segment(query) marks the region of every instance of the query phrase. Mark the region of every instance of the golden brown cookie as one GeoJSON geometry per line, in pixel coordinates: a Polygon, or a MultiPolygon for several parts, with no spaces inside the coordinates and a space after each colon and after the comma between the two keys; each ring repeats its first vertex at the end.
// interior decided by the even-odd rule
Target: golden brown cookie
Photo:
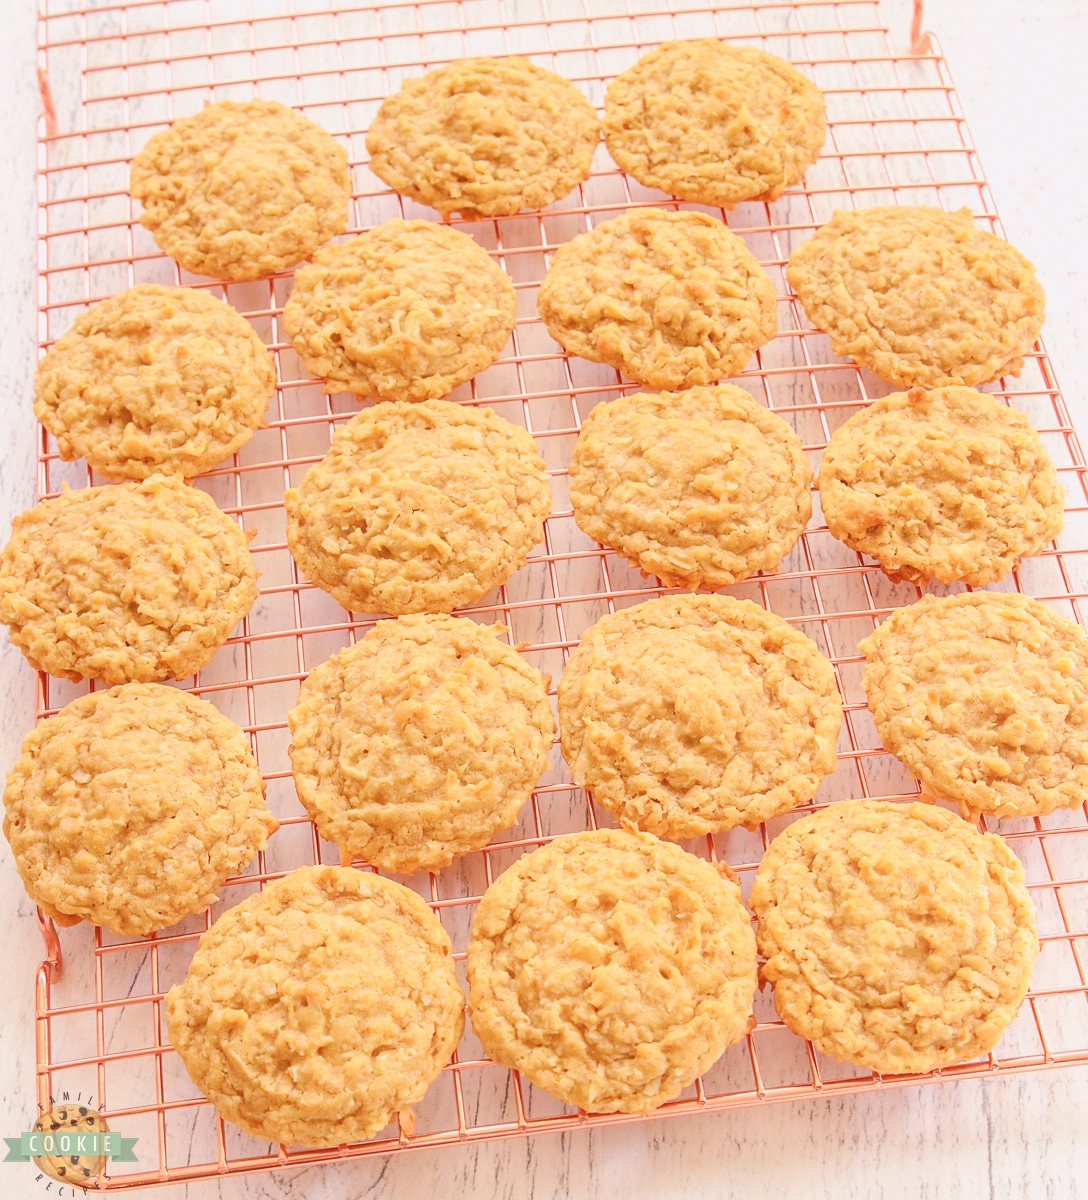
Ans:
{"type": "Polygon", "coordinates": [[[957,802],[965,816],[981,812],[1003,817],[1044,815],[1058,808],[1080,806],[1088,795],[1088,637],[1079,625],[1059,616],[1040,601],[1019,594],[978,592],[942,598],[931,596],[893,612],[859,647],[867,658],[861,681],[882,742],[936,796],[957,802]]]}
{"type": "Polygon", "coordinates": [[[1026,416],[971,388],[952,386],[929,391],[919,388],[881,398],[855,414],[833,434],[823,457],[819,478],[822,509],[831,533],[852,548],[874,556],[891,579],[923,583],[931,579],[979,586],[1002,579],[1026,556],[1037,554],[1062,530],[1064,493],[1051,460],[1026,416]]]}
{"type": "Polygon", "coordinates": [[[927,206],[887,206],[854,211],[836,210],[831,220],[791,254],[786,276],[812,323],[829,335],[834,353],[849,356],[887,382],[901,386],[981,385],[1003,374],[1018,375],[1043,323],[1045,298],[1030,262],[1007,242],[977,227],[968,208],[951,213],[927,206]]]}
{"type": "Polygon", "coordinates": [[[926,1072],[988,1053],[1017,1013],[1027,991],[1037,948],[1033,909],[1019,861],[999,837],[984,833],[936,805],[854,800],[839,802],[793,823],[769,844],[757,871],[749,902],[758,917],[757,943],[766,960],[761,976],[773,984],[775,1008],[792,1032],[811,1040],[820,1052],[884,1073],[926,1072]]]}
{"type": "Polygon", "coordinates": [[[635,565],[672,586],[719,588],[744,579],[759,570],[773,571],[796,542],[810,517],[812,472],[797,435],[782,418],[755,402],[743,388],[727,384],[656,395],[633,393],[596,406],[584,422],[570,462],[570,495],[577,524],[590,537],[617,550],[635,565]]]}
{"type": "Polygon", "coordinates": [[[550,512],[551,494],[545,468],[530,434],[487,409],[467,407],[440,399],[420,403],[392,402],[364,410],[336,429],[331,449],[286,496],[288,547],[305,576],[350,610],[364,612],[446,612],[476,600],[507,579],[526,561],[529,550],[543,538],[543,519],[550,512]]]}
{"type": "Polygon", "coordinates": [[[601,132],[596,112],[573,83],[522,58],[515,57],[463,59],[404,82],[399,92],[384,99],[365,137],[372,171],[398,192],[446,213],[459,212],[467,219],[512,214],[524,208],[539,209],[564,196],[588,176],[601,132]]]}
{"type": "Polygon", "coordinates": [[[515,295],[512,281],[483,248],[465,234],[428,220],[390,220],[355,239],[319,250],[312,264],[299,268],[284,313],[285,329],[308,370],[324,379],[326,392],[345,390],[385,400],[419,400],[442,397],[489,365],[501,352],[515,323],[515,295]]]}
{"type": "Polygon", "coordinates": [[[568,352],[615,367],[637,381],[662,390],[677,390],[710,382],[739,372],[758,348],[774,337],[776,327],[774,287],[744,243],[720,221],[697,212],[671,212],[646,208],[629,211],[560,246],[539,289],[538,307],[549,332],[568,352]]]}
{"type": "MultiPolygon", "coordinates": [[[[39,1117],[34,1125],[34,1132],[73,1135],[110,1133],[109,1125],[97,1110],[76,1101],[57,1104],[39,1117]]],[[[81,1187],[90,1187],[89,1181],[101,1173],[106,1163],[106,1156],[97,1154],[55,1154],[33,1156],[34,1163],[47,1175],[61,1183],[81,1187]]]]}
{"type": "Polygon", "coordinates": [[[452,1055],[464,1025],[464,996],[455,979],[450,940],[428,905],[412,891],[386,878],[342,867],[302,867],[227,911],[200,939],[185,982],[170,989],[166,1003],[169,1037],[193,1080],[224,1117],[252,1136],[287,1145],[326,1147],[368,1138],[420,1099],[452,1055]]]}
{"type": "Polygon", "coordinates": [[[10,637],[35,669],[77,681],[86,677],[112,684],[186,678],[204,666],[257,599],[256,572],[245,532],[205,493],[184,483],[180,477],[155,475],[146,480],[66,492],[16,516],[11,537],[0,556],[0,619],[10,627],[10,637]]]}
{"type": "Polygon", "coordinates": [[[346,152],[330,134],[304,116],[273,100],[220,101],[152,136],[131,162],[130,193],[145,206],[140,219],[163,251],[192,273],[233,280],[256,279],[294,266],[346,227],[351,187],[346,152]]]}
{"type": "Polygon", "coordinates": [[[142,284],[115,295],[87,310],[38,363],[35,379],[35,415],[56,438],[62,460],[84,457],[94,470],[111,479],[143,479],[156,472],[192,477],[204,473],[240,448],[262,423],[267,403],[275,388],[275,369],[271,355],[251,325],[231,306],[201,290],[142,284]]]}
{"type": "Polygon", "coordinates": [[[576,783],[591,789],[594,799],[622,819],[661,837],[684,838],[743,825],[750,828],[811,798],[822,778],[834,770],[842,710],[833,670],[812,641],[779,617],[750,602],[717,595],[669,595],[606,615],[586,631],[569,659],[557,691],[562,752],[576,783]]]}
{"type": "Polygon", "coordinates": [[[416,615],[381,621],[357,644],[337,653],[306,676],[296,707],[287,715],[293,738],[290,753],[298,795],[324,838],[339,845],[342,863],[356,856],[384,869],[404,873],[446,866],[456,857],[483,846],[495,833],[512,825],[547,763],[555,729],[547,694],[548,681],[512,647],[497,640],[503,628],[443,615],[416,615]]]}
{"type": "Polygon", "coordinates": [[[165,928],[215,902],[217,888],[265,848],[278,823],[264,807],[264,784],[244,732],[207,702],[174,687],[132,683],[80,697],[37,726],[23,742],[22,754],[7,778],[3,828],[28,895],[60,924],[69,926],[83,919],[125,935],[142,935],[165,928]]]}
{"type": "Polygon", "coordinates": [[[488,888],[474,916],[467,958],[472,1026],[488,1054],[500,1065],[511,1067],[567,1103],[595,1112],[647,1113],[677,1095],[748,1031],[756,980],[755,940],[738,885],[709,863],[650,835],[616,830],[600,830],[561,837],[518,860],[488,888]]]}
{"type": "Polygon", "coordinates": [[[607,148],[619,166],[641,183],[693,202],[731,207],[743,200],[775,200],[785,187],[799,181],[818,156],[826,134],[825,104],[822,90],[782,58],[752,47],[732,46],[715,39],[666,42],[646,54],[614,80],[607,88],[603,129],[607,148]]]}

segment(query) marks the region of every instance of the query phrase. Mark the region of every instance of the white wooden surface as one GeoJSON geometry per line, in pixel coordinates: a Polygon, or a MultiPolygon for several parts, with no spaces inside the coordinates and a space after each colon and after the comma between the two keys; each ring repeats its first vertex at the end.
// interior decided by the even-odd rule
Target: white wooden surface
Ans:
{"type": "MultiPolygon", "coordinates": [[[[508,1141],[286,1173],[214,1180],[153,1190],[162,1198],[395,1198],[405,1200],[464,1194],[513,1198],[708,1197],[976,1197],[1070,1198],[1088,1196],[1088,1067],[875,1093],[540,1138],[508,1141]]],[[[1044,338],[1083,441],[1088,439],[1084,381],[1088,376],[1088,165],[1083,128],[1088,106],[1088,7],[1080,0],[928,0],[926,25],[938,36],[1009,238],[1035,261],[1049,300],[1044,338]]],[[[0,442],[0,538],[6,538],[12,514],[32,502],[34,446],[29,383],[36,355],[34,213],[35,126],[38,100],[34,71],[34,17],[30,0],[3,0],[4,35],[0,43],[0,244],[6,253],[0,279],[0,390],[9,415],[0,442]]],[[[5,842],[0,848],[0,911],[4,916],[5,986],[0,994],[0,1136],[15,1136],[33,1121],[32,977],[42,946],[5,842]]],[[[8,769],[33,716],[33,674],[0,633],[0,769],[8,769]]],[[[0,1163],[0,1197],[55,1196],[29,1167],[0,1163]]],[[[905,41],[910,16],[907,0],[887,0],[887,20],[899,43],[905,41]]]]}

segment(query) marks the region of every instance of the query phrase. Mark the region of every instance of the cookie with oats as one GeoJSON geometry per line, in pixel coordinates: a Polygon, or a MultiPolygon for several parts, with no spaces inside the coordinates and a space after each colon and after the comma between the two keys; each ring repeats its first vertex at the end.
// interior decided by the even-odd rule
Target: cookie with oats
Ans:
{"type": "Polygon", "coordinates": [[[1032,598],[1014,593],[975,592],[946,597],[925,596],[917,603],[898,609],[858,646],[867,658],[861,682],[883,744],[936,796],[956,802],[965,815],[986,813],[1001,817],[1036,816],[1081,805],[1088,796],[1088,636],[1081,627],[1032,598]]]}
{"type": "Polygon", "coordinates": [[[62,460],[85,458],[92,469],[111,479],[143,479],[156,472],[194,477],[209,470],[243,446],[261,424],[276,381],[272,356],[252,326],[231,306],[202,290],[141,284],[99,302],[80,316],[39,362],[35,376],[35,416],[56,438],[62,460]]]}
{"type": "Polygon", "coordinates": [[[264,783],[244,732],[206,701],[173,687],[132,683],[82,696],[36,727],[23,741],[22,754],[7,778],[3,828],[28,895],[62,926],[85,920],[120,934],[144,936],[209,907],[225,879],[240,872],[279,826],[264,806],[264,783]]]}
{"type": "Polygon", "coordinates": [[[599,830],[560,837],[518,860],[487,889],[474,916],[467,955],[471,1025],[488,1053],[498,1064],[514,1068],[564,1102],[592,1112],[647,1113],[679,1094],[749,1030],[756,979],[755,937],[737,884],[727,871],[645,833],[599,830]]]}
{"type": "Polygon", "coordinates": [[[831,533],[852,548],[874,556],[889,578],[917,583],[962,581],[975,587],[1003,579],[1024,557],[1038,554],[1063,528],[1064,492],[1052,462],[1027,416],[971,388],[952,386],[928,391],[918,388],[880,398],[854,415],[832,435],[823,457],[818,481],[823,512],[831,533]]]}
{"type": "Polygon", "coordinates": [[[329,133],[301,114],[275,101],[254,99],[240,102],[227,100],[211,104],[151,137],[131,162],[130,192],[145,207],[140,222],[151,232],[158,246],[188,272],[236,281],[257,279],[292,267],[345,228],[351,188],[346,152],[329,133]]]}
{"type": "Polygon", "coordinates": [[[622,169],[646,186],[659,188],[683,199],[708,205],[730,207],[747,200],[774,201],[786,187],[799,181],[817,158],[826,136],[826,105],[820,88],[781,57],[751,47],[730,45],[714,38],[666,42],[643,56],[607,87],[603,132],[609,153],[622,169]]]}
{"type": "Polygon", "coordinates": [[[811,640],[775,615],[750,602],[717,595],[669,595],[606,615],[586,631],[570,656],[557,690],[562,752],[577,785],[590,788],[594,799],[621,819],[660,836],[678,839],[759,823],[809,800],[823,777],[834,771],[842,710],[833,669],[811,640]]]}
{"type": "Polygon", "coordinates": [[[511,646],[497,640],[503,628],[443,615],[412,615],[381,621],[359,641],[311,671],[288,718],[292,734],[291,762],[298,795],[324,838],[339,845],[342,863],[358,857],[386,870],[407,873],[446,866],[456,857],[485,845],[495,833],[512,825],[547,763],[555,729],[547,693],[548,681],[511,646]]]}
{"type": "Polygon", "coordinates": [[[573,83],[521,57],[468,58],[405,80],[399,92],[384,99],[365,137],[372,171],[396,191],[446,214],[458,212],[467,219],[510,215],[524,209],[539,209],[564,196],[588,176],[601,131],[596,111],[573,83]]]}
{"type": "Polygon", "coordinates": [[[543,520],[550,510],[551,494],[544,463],[530,434],[488,410],[440,400],[388,402],[362,411],[336,429],[330,450],[285,497],[288,546],[303,574],[348,609],[359,612],[446,612],[474,601],[509,578],[526,560],[530,549],[543,539],[543,520]]]}
{"type": "Polygon", "coordinates": [[[761,977],[773,984],[775,1008],[789,1028],[825,1054],[883,1073],[925,1072],[987,1054],[1016,1015],[1027,992],[1038,946],[1032,905],[1020,863],[1001,838],[983,832],[937,805],[854,800],[839,802],[791,824],[770,843],[757,870],[749,902],[758,919],[757,942],[765,961],[761,977]]]}
{"type": "Polygon", "coordinates": [[[410,1106],[421,1098],[453,1053],[464,1026],[464,995],[456,981],[450,939],[429,906],[410,889],[380,876],[342,867],[300,867],[224,913],[200,939],[185,981],[171,988],[165,1001],[169,1036],[192,1079],[223,1116],[249,1134],[274,1143],[325,1148],[370,1137],[399,1114],[410,1120],[410,1106]]]}
{"type": "Polygon", "coordinates": [[[715,589],[744,579],[759,570],[773,571],[797,541],[810,516],[812,472],[797,435],[781,417],[756,403],[746,391],[731,384],[656,395],[636,393],[598,404],[585,419],[570,461],[570,495],[577,524],[590,537],[617,550],[636,566],[672,586],[715,589]]]}
{"type": "Polygon", "coordinates": [[[774,285],[745,245],[725,224],[704,214],[643,208],[629,211],[559,246],[537,296],[540,313],[551,336],[572,354],[613,366],[638,382],[665,390],[677,390],[707,383],[737,373],[776,332],[774,285]]]}
{"type": "Polygon", "coordinates": [[[323,378],[326,392],[345,390],[383,400],[421,400],[443,396],[491,364],[502,350],[515,323],[514,284],[491,256],[468,235],[430,221],[396,219],[385,223],[352,240],[326,247],[296,272],[293,289],[284,310],[284,325],[297,353],[311,372],[323,378]]]}
{"type": "Polygon", "coordinates": [[[65,492],[15,517],[12,536],[0,555],[0,619],[9,626],[11,639],[35,669],[76,681],[87,677],[111,684],[185,678],[204,667],[257,598],[257,575],[245,532],[204,493],[176,476],[152,475],[146,480],[65,492]]]}
{"type": "Polygon", "coordinates": [[[791,254],[785,275],[813,324],[829,335],[834,353],[849,356],[886,382],[904,387],[977,386],[1004,374],[1017,375],[1043,324],[1045,299],[1031,263],[1009,243],[977,227],[967,207],[951,213],[927,206],[886,206],[853,211],[836,210],[831,220],[791,254]]]}

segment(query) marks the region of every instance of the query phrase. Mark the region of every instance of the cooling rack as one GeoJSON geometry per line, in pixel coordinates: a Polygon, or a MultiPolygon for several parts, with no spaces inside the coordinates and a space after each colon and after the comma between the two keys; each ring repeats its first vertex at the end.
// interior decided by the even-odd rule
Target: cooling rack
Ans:
{"type": "MultiPolygon", "coordinates": [[[[137,281],[205,287],[246,314],[275,355],[278,384],[265,427],[227,464],[196,481],[251,534],[262,587],[256,607],[205,670],[184,683],[247,729],[282,827],[245,875],[227,882],[214,909],[155,936],[137,940],[79,926],[62,934],[41,917],[46,956],[35,977],[38,1101],[77,1095],[102,1110],[115,1130],[138,1139],[136,1164],[113,1162],[96,1186],[117,1189],[647,1118],[586,1116],[488,1061],[470,1030],[416,1112],[363,1143],[322,1151],[269,1146],[224,1123],[193,1087],[166,1037],[163,995],[184,976],[197,937],[221,911],[296,865],[339,860],[306,818],[291,785],[286,714],[307,671],[366,632],[376,617],[346,612],[300,578],[286,547],[282,492],[327,450],[333,427],[359,408],[349,395],[326,396],[301,367],[283,333],[281,315],[292,277],[226,285],[187,275],[158,252],[127,193],[128,162],[151,134],[210,100],[259,96],[289,103],[331,131],[348,150],[354,182],[349,235],[392,217],[436,215],[391,193],[368,170],[363,137],[382,97],[425,69],[464,55],[523,54],[573,80],[598,107],[608,80],[667,37],[717,36],[775,51],[811,75],[828,95],[829,131],[823,154],[804,181],[773,203],[743,203],[724,218],[757,255],[777,287],[779,332],[737,381],[796,428],[814,465],[831,432],[863,404],[891,389],[831,353],[827,338],[809,325],[782,277],[788,252],[840,207],[903,203],[971,208],[982,228],[1002,231],[942,57],[920,30],[889,32],[877,0],[705,4],[690,0],[423,0],[324,7],[301,0],[44,0],[39,12],[39,63],[44,105],[38,152],[39,341],[44,352],[86,306],[137,281]]],[[[556,679],[580,634],[602,614],[664,591],[579,533],[568,505],[566,466],[582,419],[594,404],[633,389],[611,369],[563,355],[539,322],[534,297],[552,251],[572,236],[635,204],[689,208],[620,174],[601,146],[588,182],[543,212],[458,225],[489,250],[515,281],[518,324],[500,360],[451,398],[490,407],[535,434],[556,494],[543,543],[510,582],[464,612],[478,621],[501,622],[532,663],[556,679]]],[[[1088,1062],[1088,814],[1083,807],[1044,818],[983,822],[1006,838],[1025,866],[1042,942],[1029,997],[994,1053],[931,1075],[883,1077],[827,1059],[783,1028],[766,993],[756,997],[756,1027],[659,1116],[1088,1062]]],[[[861,693],[858,642],[885,613],[918,597],[829,536],[816,495],[813,521],[780,570],[726,590],[776,611],[814,639],[833,664],[846,707],[837,767],[807,809],[849,797],[912,799],[917,785],[882,749],[861,693]]],[[[1022,375],[988,389],[1032,417],[1068,491],[1063,537],[997,588],[1021,589],[1079,621],[1088,591],[1088,500],[1084,459],[1042,346],[1029,355],[1022,375]]],[[[453,940],[460,981],[469,921],[482,890],[521,853],[557,834],[611,822],[570,780],[555,746],[549,769],[514,829],[448,869],[405,881],[431,903],[453,940]]],[[[746,892],[763,849],[790,817],[684,844],[733,866],[746,892]]],[[[102,481],[59,459],[53,439],[40,431],[38,496],[102,481]]],[[[37,716],[49,716],[86,688],[40,675],[37,716]]]]}

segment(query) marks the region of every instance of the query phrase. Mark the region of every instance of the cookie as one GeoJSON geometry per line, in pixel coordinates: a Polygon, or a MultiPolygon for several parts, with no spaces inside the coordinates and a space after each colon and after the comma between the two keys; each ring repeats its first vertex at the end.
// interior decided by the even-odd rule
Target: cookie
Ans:
{"type": "MultiPolygon", "coordinates": [[[[65,1102],[54,1106],[35,1121],[33,1129],[35,1133],[102,1134],[110,1132],[108,1123],[95,1109],[78,1103],[65,1102]]],[[[50,1154],[33,1156],[33,1160],[42,1172],[61,1183],[81,1187],[89,1186],[88,1181],[99,1175],[106,1165],[106,1156],[91,1154],[50,1154]]]]}
{"type": "Polygon", "coordinates": [[[831,220],[791,254],[785,276],[814,325],[829,335],[834,353],[849,356],[888,383],[901,386],[981,385],[1002,375],[1018,375],[1043,323],[1045,298],[1030,262],[1007,242],[975,226],[970,209],[949,213],[930,206],[887,206],[854,211],[836,210],[831,220]]]}
{"type": "Polygon", "coordinates": [[[151,232],[158,246],[191,273],[238,281],[256,279],[294,266],[346,227],[351,188],[346,152],[330,134],[307,118],[276,101],[257,100],[217,102],[153,135],[131,162],[130,192],[144,207],[140,223],[151,232]]]}
{"type": "Polygon", "coordinates": [[[512,825],[547,763],[555,729],[547,694],[548,681],[512,647],[497,640],[503,628],[447,616],[417,615],[381,621],[355,645],[337,653],[306,676],[296,707],[287,715],[293,738],[290,752],[297,793],[324,838],[339,845],[342,863],[358,857],[386,870],[405,873],[447,866],[454,858],[485,845],[495,833],[512,825]]]}
{"type": "Polygon", "coordinates": [[[776,327],[774,286],[743,242],[720,221],[696,212],[671,212],[646,208],[628,211],[559,247],[540,288],[537,304],[548,331],[568,352],[612,366],[638,382],[663,390],[680,390],[739,373],[757,349],[775,336],[776,327]]]}
{"type": "Polygon", "coordinates": [[[550,512],[551,495],[545,468],[530,434],[488,410],[433,399],[419,403],[391,402],[362,411],[336,429],[328,455],[308,470],[298,488],[286,491],[287,543],[303,575],[348,609],[359,612],[446,612],[474,601],[507,580],[526,561],[529,550],[543,539],[543,519],[550,512]]]}
{"type": "Polygon", "coordinates": [[[524,208],[539,209],[564,196],[588,176],[601,132],[596,112],[573,83],[522,58],[465,58],[404,81],[399,92],[384,99],[365,137],[372,171],[394,190],[446,214],[458,212],[466,219],[510,215],[524,208]]]}
{"type": "Polygon", "coordinates": [[[11,537],[0,556],[0,619],[9,626],[11,639],[35,669],[76,681],[87,677],[111,684],[185,678],[204,667],[257,598],[256,573],[245,532],[204,493],[174,476],[153,475],[146,480],[66,492],[16,516],[11,537]]]}
{"type": "Polygon", "coordinates": [[[355,239],[319,250],[312,264],[299,268],[283,314],[286,331],[307,369],[324,379],[326,392],[345,390],[383,400],[423,400],[443,396],[488,366],[500,354],[515,324],[515,295],[512,281],[483,248],[467,235],[427,220],[386,222],[355,239]]]}
{"type": "Polygon", "coordinates": [[[166,1001],[169,1036],[192,1079],[223,1116],[249,1134],[276,1144],[325,1147],[366,1139],[420,1099],[452,1055],[464,1026],[464,996],[455,979],[450,940],[426,902],[408,889],[383,877],[342,867],[300,867],[223,914],[200,939],[185,982],[170,989],[166,1001]]]}
{"type": "Polygon", "coordinates": [[[983,833],[937,805],[854,800],[839,802],[793,823],[770,843],[757,870],[749,901],[758,918],[757,944],[766,961],[761,976],[773,984],[775,1008],[788,1027],[823,1053],[883,1073],[927,1072],[988,1053],[1015,1016],[1028,989],[1037,945],[1032,905],[1019,861],[999,837],[983,833]]]}
{"type": "Polygon", "coordinates": [[[276,381],[273,358],[251,325],[231,306],[201,290],[140,284],[87,309],[39,362],[35,376],[35,416],[56,438],[62,460],[85,458],[92,469],[111,479],[143,479],[156,472],[181,474],[189,478],[206,472],[244,445],[261,424],[276,381]]]}
{"type": "Polygon", "coordinates": [[[588,536],[618,551],[638,568],[672,586],[715,589],[742,580],[759,570],[773,571],[796,542],[811,515],[811,470],[797,434],[779,416],[756,403],[744,389],[728,384],[657,395],[636,393],[598,404],[585,420],[570,461],[570,496],[577,524],[588,536]]]}
{"type": "Polygon", "coordinates": [[[585,632],[571,655],[557,689],[562,752],[577,785],[591,788],[594,799],[624,821],[662,837],[685,838],[744,825],[750,828],[811,798],[821,779],[836,768],[836,741],[843,714],[832,667],[811,640],[777,616],[752,603],[718,595],[670,595],[605,615],[585,632]]]}
{"type": "Polygon", "coordinates": [[[881,398],[855,414],[833,434],[822,459],[819,480],[822,509],[831,533],[852,548],[874,556],[889,578],[917,583],[962,581],[976,587],[1002,579],[1026,556],[1038,554],[1063,528],[1064,493],[1053,464],[1026,416],[971,388],[952,386],[929,391],[919,388],[881,398]]]}
{"type": "Polygon", "coordinates": [[[666,42],[645,55],[608,85],[603,130],[607,149],[620,168],[646,186],[659,188],[683,199],[708,205],[729,207],[746,200],[774,201],[786,187],[799,181],[818,156],[826,134],[826,108],[822,90],[782,58],[752,47],[732,46],[714,39],[666,42]]]}
{"type": "Polygon", "coordinates": [[[62,926],[87,921],[125,935],[144,936],[212,905],[220,885],[247,865],[279,825],[264,807],[264,784],[244,732],[207,702],[174,687],[132,683],[80,697],[37,726],[23,742],[22,754],[7,779],[3,828],[28,895],[62,926]]]}
{"type": "Polygon", "coordinates": [[[982,812],[1001,817],[1035,816],[1082,805],[1088,795],[1088,637],[1078,624],[1061,617],[1039,601],[1018,594],[977,592],[942,598],[928,596],[895,612],[858,646],[867,658],[861,681],[882,742],[934,795],[957,803],[965,816],[982,812]]]}
{"type": "Polygon", "coordinates": [[[615,830],[600,830],[561,837],[518,860],[488,888],[474,916],[467,955],[472,1028],[495,1063],[515,1069],[563,1101],[592,1112],[646,1113],[678,1095],[748,1030],[756,981],[755,941],[738,885],[709,863],[649,835],[615,830]]]}

